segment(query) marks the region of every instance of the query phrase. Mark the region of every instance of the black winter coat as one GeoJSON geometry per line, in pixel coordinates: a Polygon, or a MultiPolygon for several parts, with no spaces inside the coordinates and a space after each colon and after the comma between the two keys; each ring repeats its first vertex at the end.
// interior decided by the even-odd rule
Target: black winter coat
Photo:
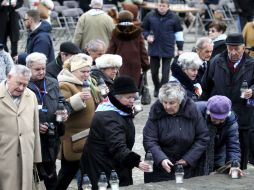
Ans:
{"type": "Polygon", "coordinates": [[[35,52],[37,52],[45,54],[48,60],[48,63],[54,61],[55,58],[53,44],[50,34],[50,33],[52,29],[51,25],[46,21],[42,21],[40,26],[36,29],[34,31],[30,32],[27,41],[26,52],[29,54],[35,52]]]}
{"type": "Polygon", "coordinates": [[[108,180],[112,169],[113,170],[116,170],[119,178],[120,186],[125,186],[133,184],[132,175],[132,167],[138,167],[140,160],[140,156],[132,151],[135,139],[135,130],[133,122],[132,109],[124,106],[116,99],[110,94],[109,95],[110,101],[115,107],[124,112],[131,115],[123,116],[118,113],[118,112],[110,110],[108,111],[99,111],[95,112],[90,131],[81,159],[81,168],[82,174],[88,174],[92,184],[93,190],[99,189],[97,185],[99,176],[102,171],[106,173],[108,180]]]}
{"type": "Polygon", "coordinates": [[[207,102],[196,102],[196,104],[198,108],[201,112],[206,121],[207,126],[209,130],[210,138],[209,144],[206,151],[206,158],[205,171],[207,175],[212,172],[215,170],[213,169],[220,167],[224,165],[228,162],[234,160],[236,160],[240,163],[241,154],[240,149],[239,136],[237,118],[236,114],[232,111],[230,115],[228,116],[223,124],[219,126],[216,126],[212,124],[210,117],[207,113],[207,102]]]}
{"type": "Polygon", "coordinates": [[[105,75],[101,70],[95,67],[91,69],[91,77],[95,79],[97,83],[97,85],[101,77],[103,79],[110,91],[112,91],[113,87],[113,80],[109,78],[106,76],[105,75]]]}
{"type": "MultiPolygon", "coordinates": [[[[59,136],[63,135],[64,131],[64,126],[60,123],[56,122],[56,117],[55,113],[57,109],[58,103],[59,100],[63,100],[65,102],[63,97],[60,93],[58,83],[55,79],[49,77],[45,77],[46,83],[46,95],[41,94],[43,98],[43,108],[48,110],[47,111],[47,112],[40,110],[39,111],[39,122],[41,123],[48,122],[46,123],[51,123],[52,122],[56,128],[55,131],[55,135],[53,136],[48,135],[48,133],[44,134],[40,134],[41,139],[42,161],[51,161],[55,162],[58,153],[60,142],[59,136]]],[[[38,105],[42,105],[41,99],[37,88],[40,87],[38,88],[42,91],[40,92],[44,91],[44,88],[43,81],[37,82],[29,81],[28,88],[32,90],[36,95],[38,101],[38,105]]]]}
{"type": "MultiPolygon", "coordinates": [[[[173,13],[174,12],[169,11],[164,15],[160,15],[158,11],[157,10],[153,10],[147,14],[143,21],[142,27],[144,30],[144,34],[145,40],[151,31],[153,31],[154,35],[154,42],[148,44],[148,52],[149,56],[157,56],[161,57],[170,58],[174,57],[175,45],[176,44],[175,33],[178,32],[183,31],[183,29],[181,25],[179,17],[173,13]]],[[[178,49],[182,49],[183,43],[182,41],[181,44],[178,48],[178,49]]]]}
{"type": "Polygon", "coordinates": [[[145,173],[145,182],[156,182],[160,181],[171,180],[175,178],[174,173],[174,169],[172,172],[168,173],[162,168],[161,163],[164,159],[169,159],[174,165],[179,159],[184,159],[189,164],[184,168],[185,176],[183,177],[188,178],[196,176],[196,166],[198,165],[198,161],[200,157],[206,149],[209,139],[209,134],[204,119],[201,114],[198,110],[195,104],[190,98],[185,98],[181,104],[178,112],[174,115],[169,115],[165,110],[163,106],[159,101],[159,100],[155,102],[150,111],[148,121],[147,121],[143,131],[143,144],[146,151],[150,151],[152,153],[154,160],[154,173],[145,173]]]}
{"type": "Polygon", "coordinates": [[[239,70],[234,75],[227,66],[228,56],[227,51],[223,52],[224,53],[219,54],[211,60],[209,67],[205,73],[202,80],[202,85],[203,93],[201,97],[203,100],[207,100],[210,97],[214,95],[222,95],[228,97],[232,102],[232,108],[236,113],[238,117],[238,122],[241,129],[248,129],[250,126],[253,108],[246,105],[246,100],[240,98],[240,87],[245,79],[250,87],[254,93],[254,59],[248,55],[244,53],[241,61],[239,65],[238,64],[239,70]]]}
{"type": "Polygon", "coordinates": [[[46,67],[46,75],[50,77],[55,78],[57,81],[57,77],[61,70],[62,70],[63,64],[62,60],[61,59],[60,55],[58,55],[56,59],[52,62],[48,63],[46,67]]]}

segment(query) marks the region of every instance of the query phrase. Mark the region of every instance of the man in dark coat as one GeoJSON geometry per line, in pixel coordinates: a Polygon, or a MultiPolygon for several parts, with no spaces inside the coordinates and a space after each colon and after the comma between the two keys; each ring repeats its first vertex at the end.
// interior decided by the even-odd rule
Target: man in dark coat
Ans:
{"type": "Polygon", "coordinates": [[[203,93],[201,97],[203,99],[207,99],[214,95],[222,95],[228,97],[232,102],[232,108],[236,113],[238,117],[239,129],[239,136],[241,148],[241,169],[247,169],[249,144],[248,135],[251,122],[251,118],[253,114],[253,107],[247,105],[247,99],[253,98],[254,82],[254,59],[252,58],[244,52],[245,48],[243,36],[239,33],[240,34],[229,34],[226,40],[227,51],[223,52],[219,54],[211,61],[209,69],[205,73],[202,80],[202,85],[203,93]],[[245,80],[248,84],[248,89],[243,92],[242,99],[241,96],[240,88],[245,80]]]}
{"type": "Polygon", "coordinates": [[[39,52],[45,54],[48,60],[48,62],[51,62],[55,60],[53,44],[50,34],[50,33],[52,29],[51,25],[46,21],[41,21],[40,23],[40,16],[38,11],[36,10],[28,10],[25,16],[25,24],[27,28],[30,32],[27,41],[26,49],[26,53],[29,54],[35,52],[39,52]]]}
{"type": "Polygon", "coordinates": [[[8,52],[7,43],[6,45],[8,36],[10,37],[11,45],[11,56],[14,57],[17,55],[18,48],[19,32],[19,16],[15,9],[17,9],[21,7],[23,3],[23,0],[16,0],[12,1],[6,0],[0,0],[0,16],[1,20],[0,35],[0,43],[4,44],[6,52],[7,50],[8,52]]]}
{"type": "Polygon", "coordinates": [[[159,89],[161,85],[167,83],[169,80],[169,73],[171,60],[174,56],[175,48],[174,48],[176,43],[178,50],[178,54],[182,53],[184,41],[183,36],[183,29],[181,25],[179,17],[174,14],[174,13],[170,11],[169,6],[169,0],[162,0],[157,4],[157,9],[152,11],[147,14],[143,21],[142,27],[144,30],[144,36],[148,43],[148,53],[150,57],[150,63],[152,78],[154,85],[154,96],[157,97],[159,89]],[[162,77],[160,82],[159,75],[160,61],[162,58],[162,77]]]}
{"type": "Polygon", "coordinates": [[[240,162],[241,157],[240,148],[238,127],[237,118],[236,114],[231,110],[231,102],[228,98],[224,96],[219,96],[217,95],[212,97],[206,102],[196,102],[197,107],[201,112],[206,121],[207,126],[209,130],[210,135],[210,139],[208,147],[207,147],[205,172],[207,175],[217,169],[223,166],[229,162],[236,161],[240,162]]]}
{"type": "MultiPolygon", "coordinates": [[[[41,178],[44,182],[47,190],[55,190],[57,180],[56,167],[55,163],[59,149],[60,141],[59,137],[63,135],[64,132],[63,123],[56,121],[56,113],[60,99],[65,104],[64,97],[60,93],[58,84],[57,80],[49,77],[45,77],[46,59],[45,54],[35,52],[27,56],[26,63],[27,61],[27,66],[31,71],[32,75],[28,85],[28,88],[33,91],[36,95],[38,102],[40,129],[40,133],[42,156],[42,163],[37,165],[38,171],[41,178]]],[[[67,120],[67,110],[62,112],[63,121],[67,120]]]]}
{"type": "Polygon", "coordinates": [[[137,167],[143,171],[148,171],[149,165],[143,161],[141,161],[141,156],[132,151],[135,139],[135,128],[133,122],[133,112],[132,108],[136,94],[138,90],[133,80],[129,77],[125,76],[120,76],[114,82],[113,91],[109,93],[109,99],[99,105],[95,113],[89,135],[81,159],[81,168],[82,174],[88,174],[91,181],[93,190],[98,190],[98,182],[99,176],[102,171],[106,173],[108,180],[112,169],[117,172],[119,179],[119,185],[122,186],[133,185],[132,172],[133,167],[137,167]]]}
{"type": "Polygon", "coordinates": [[[63,67],[64,61],[71,57],[71,56],[76,54],[81,53],[81,51],[74,43],[70,42],[63,42],[60,46],[60,51],[58,54],[58,55],[54,61],[47,64],[46,69],[46,76],[48,76],[57,79],[57,75],[59,74],[63,67]]]}

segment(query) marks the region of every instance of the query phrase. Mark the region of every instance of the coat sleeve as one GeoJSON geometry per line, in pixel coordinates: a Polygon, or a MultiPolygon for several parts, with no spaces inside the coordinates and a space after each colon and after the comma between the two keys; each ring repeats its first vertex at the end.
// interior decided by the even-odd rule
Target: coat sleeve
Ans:
{"type": "Polygon", "coordinates": [[[35,137],[34,146],[34,163],[42,162],[41,149],[40,139],[39,126],[39,119],[38,106],[37,99],[35,95],[33,95],[34,97],[34,133],[35,137]]]}
{"type": "Polygon", "coordinates": [[[141,66],[144,73],[145,71],[149,70],[150,66],[150,64],[148,58],[148,54],[147,50],[145,46],[145,42],[144,39],[143,34],[141,34],[140,39],[140,48],[141,62],[141,66]]]}
{"type": "Polygon", "coordinates": [[[117,49],[115,41],[115,37],[114,32],[113,30],[111,38],[109,42],[109,47],[108,45],[107,53],[114,54],[116,53],[116,49],[117,49]]]}
{"type": "MultiPolygon", "coordinates": [[[[30,52],[37,52],[42,53],[47,56],[50,55],[51,45],[52,47],[51,40],[51,39],[49,35],[47,34],[43,34],[41,35],[40,35],[35,39],[32,51],[30,52]]],[[[47,57],[47,59],[50,59],[50,57],[47,57]]]]}
{"type": "Polygon", "coordinates": [[[158,167],[164,159],[168,159],[168,158],[164,152],[162,150],[159,144],[159,142],[158,135],[159,137],[158,130],[158,126],[156,123],[156,121],[153,121],[149,119],[148,120],[143,130],[143,145],[146,152],[149,151],[152,153],[154,160],[155,163],[158,167]]]}
{"type": "Polygon", "coordinates": [[[144,30],[143,34],[145,39],[147,39],[148,34],[149,36],[150,29],[150,25],[149,18],[151,13],[148,13],[143,20],[142,25],[143,30],[144,30]]]}
{"type": "MultiPolygon", "coordinates": [[[[240,151],[239,134],[238,129],[238,125],[236,121],[230,128],[229,132],[228,130],[228,135],[226,139],[226,162],[234,160],[238,160],[240,163],[240,158],[241,156],[240,151]]],[[[226,126],[224,127],[228,127],[230,126],[226,126]]]]}
{"type": "Polygon", "coordinates": [[[195,137],[194,142],[188,152],[184,155],[182,159],[184,159],[190,166],[195,167],[196,163],[206,149],[209,141],[210,140],[209,133],[208,129],[205,123],[205,121],[201,114],[202,113],[197,112],[198,115],[196,120],[192,123],[194,123],[195,131],[195,137]]]}
{"type": "Polygon", "coordinates": [[[113,155],[113,159],[118,162],[119,162],[128,168],[138,167],[140,160],[141,156],[132,151],[127,147],[126,140],[126,133],[124,129],[126,126],[125,127],[119,122],[115,119],[113,118],[104,124],[105,128],[105,136],[106,144],[111,155],[113,155]]]}
{"type": "Polygon", "coordinates": [[[85,47],[82,47],[82,41],[83,33],[83,29],[85,22],[85,16],[81,16],[79,19],[75,30],[73,42],[80,48],[82,49],[83,48],[85,47]]]}

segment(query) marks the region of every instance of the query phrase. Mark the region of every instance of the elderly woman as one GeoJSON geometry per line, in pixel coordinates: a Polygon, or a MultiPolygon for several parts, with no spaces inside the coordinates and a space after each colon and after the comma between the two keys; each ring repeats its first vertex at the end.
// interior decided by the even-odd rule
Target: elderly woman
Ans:
{"type": "Polygon", "coordinates": [[[198,110],[194,102],[189,98],[185,96],[185,91],[179,83],[175,82],[169,82],[171,83],[164,84],[159,91],[159,100],[157,100],[151,108],[148,120],[143,131],[143,144],[146,152],[149,151],[152,153],[154,159],[153,172],[151,173],[145,173],[144,179],[146,183],[151,182],[155,182],[169,180],[174,180],[174,164],[181,164],[184,168],[185,178],[195,177],[196,173],[200,173],[196,168],[199,159],[205,150],[209,140],[209,135],[203,118],[201,114],[198,110]]]}
{"type": "Polygon", "coordinates": [[[62,139],[60,155],[61,153],[61,168],[59,172],[58,177],[57,189],[62,190],[67,188],[74,176],[77,172],[79,168],[79,164],[83,147],[85,142],[80,139],[81,142],[76,146],[77,144],[71,140],[73,135],[77,134],[86,129],[90,128],[91,123],[97,101],[97,91],[90,77],[90,73],[92,62],[92,58],[85,54],[77,54],[72,56],[72,57],[65,61],[63,69],[58,76],[59,86],[62,93],[65,97],[67,101],[69,101],[72,107],[73,111],[70,115],[69,119],[64,123],[65,127],[65,133],[62,139]]]}
{"type": "Polygon", "coordinates": [[[227,25],[222,21],[215,20],[210,24],[209,25],[209,31],[208,29],[209,38],[211,38],[214,44],[214,47],[213,52],[211,58],[227,49],[226,48],[226,46],[225,41],[227,37],[227,35],[225,34],[227,27],[227,25]]]}
{"type": "Polygon", "coordinates": [[[113,83],[113,82],[116,77],[120,67],[122,66],[122,57],[118,55],[110,54],[104,54],[96,59],[96,67],[92,68],[91,73],[91,77],[95,79],[97,82],[98,83],[100,79],[103,79],[110,91],[111,89],[112,91],[113,83]]]}
{"type": "Polygon", "coordinates": [[[193,99],[193,100],[197,100],[200,95],[201,95],[202,91],[201,86],[198,82],[197,79],[198,71],[202,63],[202,62],[197,53],[191,52],[185,52],[179,56],[178,60],[173,62],[171,67],[172,75],[170,79],[170,81],[177,81],[183,86],[187,93],[187,96],[193,99]]]}
{"type": "Polygon", "coordinates": [[[88,174],[94,190],[98,190],[98,181],[100,174],[102,171],[106,173],[108,180],[112,169],[118,173],[120,187],[121,186],[125,186],[133,184],[132,173],[132,168],[137,167],[143,171],[148,171],[149,165],[142,161],[141,160],[141,156],[132,151],[135,139],[135,128],[133,122],[133,106],[135,97],[138,90],[132,78],[125,76],[121,76],[114,81],[113,89],[109,94],[107,101],[103,101],[98,107],[96,111],[93,119],[91,128],[86,145],[85,146],[81,161],[81,170],[83,174],[88,174]]]}

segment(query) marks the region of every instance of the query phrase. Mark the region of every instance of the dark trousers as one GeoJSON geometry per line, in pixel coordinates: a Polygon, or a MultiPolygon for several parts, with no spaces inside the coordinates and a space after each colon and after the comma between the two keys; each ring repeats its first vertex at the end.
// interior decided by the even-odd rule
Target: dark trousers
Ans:
{"type": "Polygon", "coordinates": [[[150,59],[150,64],[152,76],[153,83],[154,85],[155,91],[158,91],[161,86],[169,81],[169,75],[171,59],[173,58],[161,58],[156,56],[151,56],[150,59]],[[160,61],[162,59],[162,77],[160,82],[159,77],[160,61]]]}
{"type": "Polygon", "coordinates": [[[56,190],[66,190],[80,167],[80,161],[68,161],[64,159],[62,159],[61,162],[61,168],[58,174],[58,177],[56,190]]]}
{"type": "Polygon", "coordinates": [[[44,162],[37,164],[38,172],[41,180],[43,180],[47,190],[55,190],[56,185],[57,181],[56,166],[55,162],[51,161],[53,162],[44,162]]]}
{"type": "Polygon", "coordinates": [[[249,142],[250,140],[249,144],[250,142],[249,147],[249,164],[250,162],[253,166],[254,164],[254,112],[252,115],[252,121],[249,132],[249,142]]]}
{"type": "Polygon", "coordinates": [[[248,160],[249,158],[249,129],[239,129],[239,137],[241,153],[241,168],[242,170],[247,169],[248,160]]]}

